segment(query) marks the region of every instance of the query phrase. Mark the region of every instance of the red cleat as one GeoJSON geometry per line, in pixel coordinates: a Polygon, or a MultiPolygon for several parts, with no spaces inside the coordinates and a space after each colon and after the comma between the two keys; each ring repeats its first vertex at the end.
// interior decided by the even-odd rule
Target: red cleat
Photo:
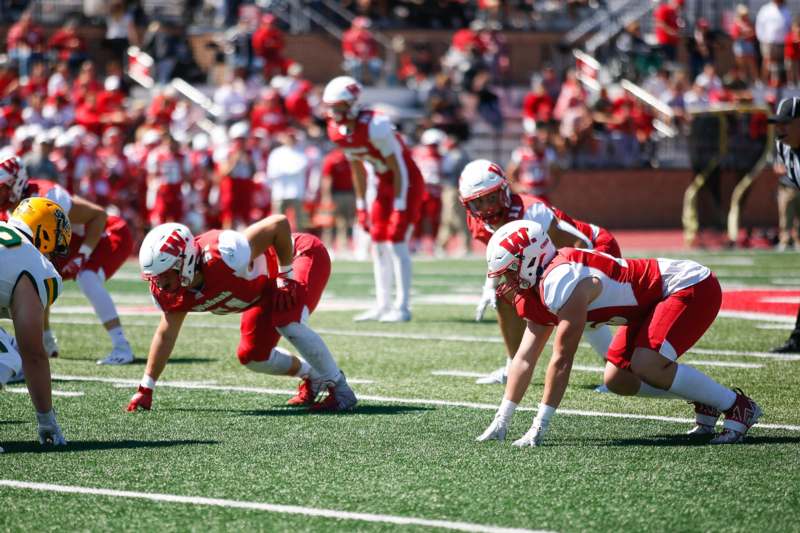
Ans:
{"type": "Polygon", "coordinates": [[[312,389],[311,380],[307,378],[303,378],[298,387],[298,393],[287,401],[287,405],[294,406],[308,406],[313,404],[316,396],[312,389]]]}
{"type": "Polygon", "coordinates": [[[735,389],[737,396],[735,401],[731,408],[725,411],[725,419],[723,425],[723,431],[709,442],[712,444],[731,444],[741,442],[744,438],[747,432],[758,420],[763,415],[763,411],[752,399],[748,397],[739,389],[735,389]]]}
{"type": "Polygon", "coordinates": [[[315,403],[311,406],[311,411],[316,412],[335,412],[348,411],[353,409],[357,403],[357,399],[353,391],[349,386],[343,373],[340,373],[339,379],[332,385],[328,386],[328,395],[322,400],[315,403]]]}
{"type": "Polygon", "coordinates": [[[721,412],[714,407],[697,402],[693,402],[696,418],[696,426],[686,433],[690,435],[713,435],[715,432],[715,426],[721,412]]]}

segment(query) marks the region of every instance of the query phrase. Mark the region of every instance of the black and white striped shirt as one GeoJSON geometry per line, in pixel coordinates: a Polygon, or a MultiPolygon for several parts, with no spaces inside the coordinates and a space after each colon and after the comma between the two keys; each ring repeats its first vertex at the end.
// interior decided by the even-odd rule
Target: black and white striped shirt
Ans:
{"type": "Polygon", "coordinates": [[[776,152],[777,160],[782,163],[786,170],[786,181],[790,182],[796,188],[800,189],[800,151],[792,149],[789,145],[779,140],[776,140],[776,152]]]}

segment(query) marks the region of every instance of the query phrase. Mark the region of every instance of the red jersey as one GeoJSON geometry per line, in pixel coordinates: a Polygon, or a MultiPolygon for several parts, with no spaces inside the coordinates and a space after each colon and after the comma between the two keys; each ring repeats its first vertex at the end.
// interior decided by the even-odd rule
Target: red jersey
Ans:
{"type": "Polygon", "coordinates": [[[420,145],[412,148],[412,156],[414,161],[422,174],[425,184],[427,192],[436,197],[441,196],[441,190],[443,179],[442,157],[435,147],[420,145]]]}
{"type": "Polygon", "coordinates": [[[353,187],[351,169],[346,157],[342,151],[338,150],[334,150],[325,156],[322,165],[322,177],[330,176],[331,182],[331,190],[334,192],[353,192],[353,187]]]}
{"type": "Polygon", "coordinates": [[[653,307],[670,295],[698,283],[712,274],[709,269],[693,261],[666,259],[629,259],[617,258],[601,252],[571,248],[562,248],[544,271],[539,281],[538,292],[526,294],[524,298],[539,298],[550,313],[556,314],[569,300],[578,284],[585,279],[593,277],[599,279],[602,284],[601,292],[588,306],[587,320],[593,328],[600,324],[622,325],[641,321],[649,315],[653,307]]]}
{"type": "Polygon", "coordinates": [[[528,146],[520,146],[513,151],[511,155],[511,160],[516,164],[519,171],[518,182],[524,189],[528,193],[536,196],[545,197],[550,190],[552,185],[551,172],[551,167],[556,161],[557,157],[555,151],[549,147],[540,152],[528,146]]]}
{"type": "Polygon", "coordinates": [[[654,22],[663,24],[664,28],[656,24],[655,32],[656,40],[659,45],[676,45],[679,39],[677,33],[679,28],[678,23],[678,14],[677,10],[674,6],[665,3],[657,7],[653,13],[654,22]],[[668,33],[665,28],[671,29],[673,34],[668,33]]]}
{"type": "Polygon", "coordinates": [[[422,192],[424,185],[418,169],[412,159],[410,152],[390,121],[387,117],[371,110],[362,110],[357,114],[354,131],[348,131],[345,127],[329,119],[327,126],[328,138],[343,151],[348,159],[367,163],[374,169],[378,182],[378,195],[394,195],[393,177],[386,158],[390,155],[394,155],[398,163],[404,183],[402,187],[406,190],[416,187],[422,192]]]}
{"type": "Polygon", "coordinates": [[[254,306],[266,295],[271,294],[278,263],[274,250],[269,250],[250,264],[250,245],[241,233],[229,230],[211,230],[195,237],[195,242],[201,250],[198,268],[203,277],[202,285],[197,289],[182,287],[174,292],[161,291],[153,282],[149,287],[156,304],[165,312],[202,312],[207,311],[217,314],[240,313],[254,306]]]}
{"type": "MultiPolygon", "coordinates": [[[[600,230],[598,226],[574,219],[556,207],[547,204],[537,197],[526,194],[511,194],[511,207],[510,207],[506,222],[517,220],[531,220],[537,222],[544,228],[549,228],[554,219],[558,220],[571,225],[584,235],[590,244],[594,245],[595,240],[599,234],[600,230]]],[[[467,225],[474,239],[487,244],[493,234],[494,230],[469,212],[467,212],[467,225]]]]}

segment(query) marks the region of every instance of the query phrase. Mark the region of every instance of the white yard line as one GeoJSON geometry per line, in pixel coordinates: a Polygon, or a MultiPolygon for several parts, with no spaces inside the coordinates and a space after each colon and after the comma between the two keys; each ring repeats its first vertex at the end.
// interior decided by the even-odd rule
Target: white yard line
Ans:
{"type": "MultiPolygon", "coordinates": [[[[390,403],[421,405],[430,405],[450,407],[460,407],[485,410],[495,410],[498,405],[467,402],[462,402],[428,399],[388,397],[358,394],[360,400],[390,403]]],[[[168,387],[192,390],[208,390],[226,392],[238,392],[275,395],[290,395],[295,394],[296,390],[275,389],[250,387],[194,384],[187,382],[159,382],[158,387],[168,387]]],[[[628,414],[565,409],[558,409],[559,414],[569,415],[650,420],[687,424],[694,423],[694,419],[648,415],[628,414]]],[[[110,378],[97,378],[86,376],[54,375],[53,378],[68,381],[80,381],[114,383],[133,385],[138,385],[139,380],[122,380],[110,378]]],[[[759,423],[757,427],[771,429],[782,429],[792,431],[800,431],[800,426],[779,424],[763,424],[759,423]]],[[[536,411],[531,407],[518,407],[517,411],[536,411]]]]}
{"type": "Polygon", "coordinates": [[[319,517],[340,520],[349,520],[361,522],[381,523],[405,526],[416,526],[438,528],[459,531],[487,533],[505,533],[541,531],[537,530],[521,529],[461,522],[391,515],[365,513],[289,505],[285,505],[214,498],[116,490],[110,489],[39,483],[11,480],[0,480],[0,486],[16,489],[110,497],[172,503],[263,511],[275,513],[319,517]]]}
{"type": "MultiPolygon", "coordinates": [[[[84,396],[85,392],[75,391],[64,391],[52,390],[52,396],[71,397],[79,397],[84,396]]],[[[16,387],[10,388],[10,387],[5,389],[7,392],[19,394],[28,394],[29,392],[27,388],[21,387],[16,387]]]]}
{"type": "Polygon", "coordinates": [[[729,318],[757,321],[767,321],[794,324],[796,317],[787,315],[767,313],[742,311],[737,311],[723,310],[718,313],[718,317],[729,318]]]}
{"type": "MultiPolygon", "coordinates": [[[[491,337],[464,335],[439,335],[417,334],[406,332],[374,331],[360,331],[317,328],[314,330],[323,335],[374,338],[434,341],[481,343],[502,343],[502,339],[498,337],[491,337]]],[[[686,353],[708,355],[750,357],[783,361],[800,361],[800,355],[784,354],[777,354],[766,352],[703,349],[693,348],[686,353]]],[[[202,329],[231,329],[238,330],[239,326],[235,324],[196,322],[190,320],[185,322],[183,327],[202,329]]],[[[74,318],[53,318],[50,323],[77,324],[93,324],[97,322],[90,319],[74,318]]],[[[147,322],[125,321],[125,325],[134,326],[155,326],[154,323],[147,322]]],[[[580,343],[581,348],[589,348],[588,343],[580,343]]],[[[762,315],[759,320],[765,319],[762,315]]]]}
{"type": "Polygon", "coordinates": [[[767,330],[775,330],[792,331],[795,326],[791,323],[780,323],[776,324],[774,323],[772,324],[762,324],[756,325],[756,329],[767,330]]]}

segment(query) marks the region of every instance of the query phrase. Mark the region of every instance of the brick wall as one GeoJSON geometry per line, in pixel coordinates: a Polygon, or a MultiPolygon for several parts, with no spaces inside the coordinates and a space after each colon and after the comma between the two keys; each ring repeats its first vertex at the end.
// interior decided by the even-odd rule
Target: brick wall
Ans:
{"type": "MultiPolygon", "coordinates": [[[[681,224],[681,214],[684,191],[694,176],[689,170],[604,170],[600,171],[569,171],[564,173],[552,197],[553,203],[570,215],[612,229],[634,229],[679,228],[681,224]]],[[[742,225],[767,226],[777,226],[776,189],[777,179],[771,171],[765,170],[753,185],[742,211],[742,225]]],[[[733,174],[723,173],[722,180],[723,209],[727,212],[730,195],[737,179],[733,174]]],[[[705,223],[709,222],[710,203],[708,194],[704,193],[701,197],[701,220],[705,223]]]]}

